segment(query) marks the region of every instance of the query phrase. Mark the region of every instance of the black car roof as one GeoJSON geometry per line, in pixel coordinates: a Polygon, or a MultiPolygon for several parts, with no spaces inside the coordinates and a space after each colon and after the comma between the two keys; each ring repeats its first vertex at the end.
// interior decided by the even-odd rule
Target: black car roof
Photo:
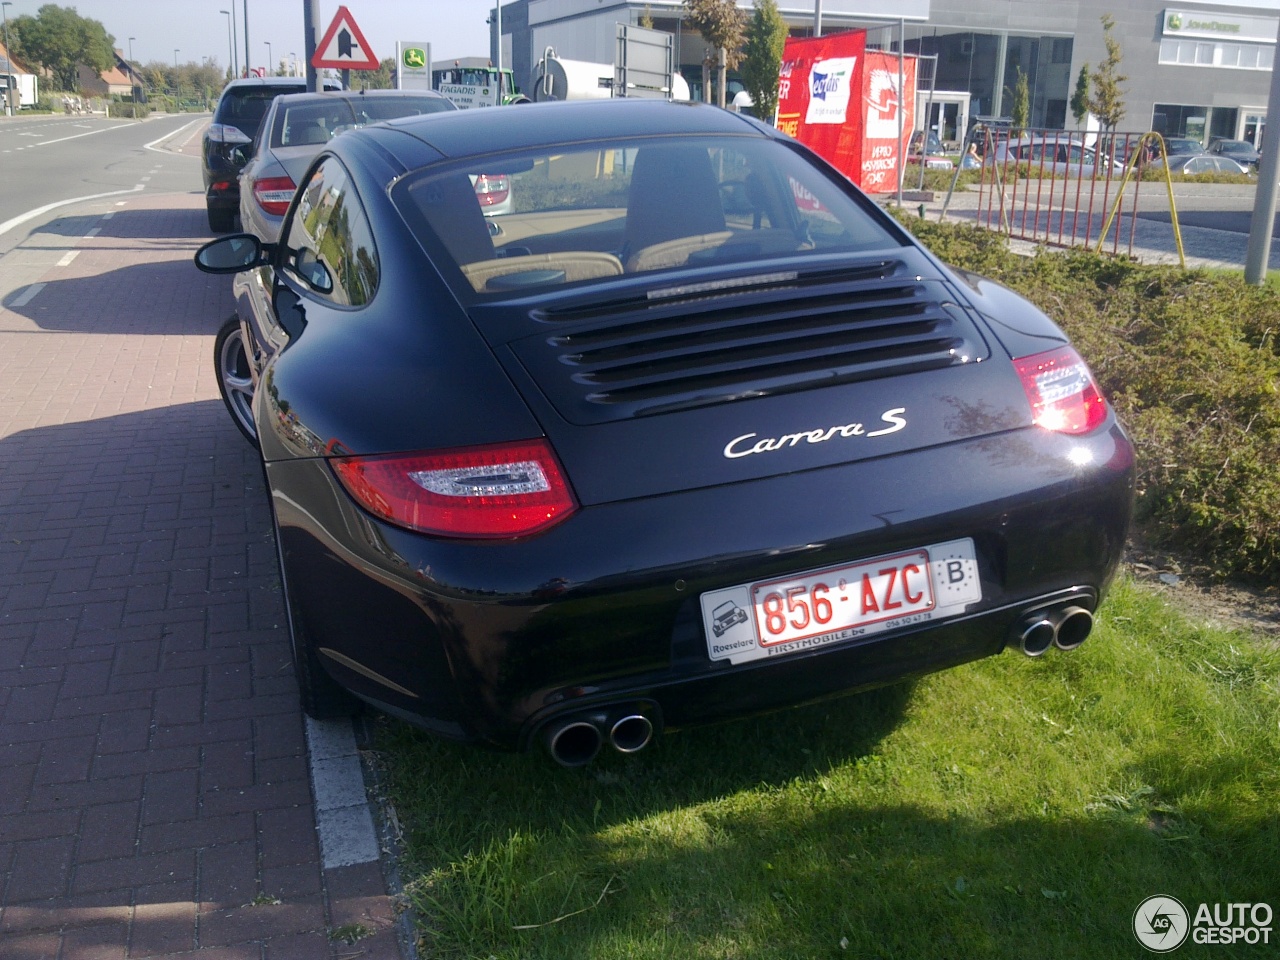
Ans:
{"type": "MultiPolygon", "coordinates": [[[[472,109],[389,121],[390,127],[425,143],[450,158],[480,155],[498,150],[515,150],[554,146],[558,144],[622,138],[692,134],[766,135],[762,129],[733,113],[705,104],[632,98],[626,99],[510,105],[498,108],[472,109]]],[[[408,156],[415,151],[405,150],[408,166],[416,166],[408,156]]]]}

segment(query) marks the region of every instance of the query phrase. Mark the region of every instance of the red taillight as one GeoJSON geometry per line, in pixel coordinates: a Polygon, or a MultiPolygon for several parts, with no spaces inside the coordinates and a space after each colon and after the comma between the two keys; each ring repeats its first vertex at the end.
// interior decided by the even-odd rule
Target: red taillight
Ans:
{"type": "Polygon", "coordinates": [[[290,176],[261,178],[253,182],[253,194],[259,206],[270,215],[282,216],[287,212],[288,206],[293,197],[296,187],[290,176]]]}
{"type": "Polygon", "coordinates": [[[475,192],[482,207],[495,206],[507,200],[511,184],[507,175],[478,175],[475,184],[475,192]]]}
{"type": "Polygon", "coordinates": [[[1038,426],[1051,431],[1072,434],[1087,433],[1103,423],[1107,415],[1107,405],[1100,393],[1088,368],[1075,350],[1070,347],[1063,347],[1055,350],[1015,360],[1015,366],[1032,408],[1033,420],[1038,426]]]}
{"type": "Polygon", "coordinates": [[[430,453],[379,457],[343,457],[330,462],[347,491],[369,512],[396,525],[426,533],[459,538],[502,539],[527,536],[544,531],[570,516],[578,507],[548,442],[542,439],[430,453]]]}

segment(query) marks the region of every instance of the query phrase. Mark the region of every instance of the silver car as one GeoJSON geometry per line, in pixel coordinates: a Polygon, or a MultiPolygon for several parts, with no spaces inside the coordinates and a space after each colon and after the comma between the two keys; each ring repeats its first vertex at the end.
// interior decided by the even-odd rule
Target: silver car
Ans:
{"type": "Polygon", "coordinates": [[[999,142],[988,162],[1001,165],[1017,163],[1027,165],[1033,175],[1048,173],[1066,177],[1105,178],[1109,165],[1112,175],[1123,174],[1124,164],[1116,160],[1098,159],[1094,149],[1064,133],[1060,136],[1054,134],[1026,136],[1017,139],[999,142]]]}
{"type": "Polygon", "coordinates": [[[300,178],[328,141],[343,131],[399,117],[455,110],[453,102],[432,91],[369,90],[290,94],[276,97],[259,127],[252,154],[240,176],[240,213],[242,229],[266,242],[274,242],[300,178]]]}

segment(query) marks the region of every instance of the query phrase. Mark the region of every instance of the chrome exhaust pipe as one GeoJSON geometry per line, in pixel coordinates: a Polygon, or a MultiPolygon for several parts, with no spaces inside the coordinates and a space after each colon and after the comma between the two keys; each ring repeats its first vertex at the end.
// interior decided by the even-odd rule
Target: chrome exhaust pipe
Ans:
{"type": "Polygon", "coordinates": [[[651,742],[654,730],[652,722],[645,716],[638,714],[625,715],[611,726],[609,734],[610,743],[618,751],[624,753],[632,753],[640,751],[651,742]]]}
{"type": "Polygon", "coordinates": [[[1022,653],[1029,657],[1038,657],[1042,655],[1053,645],[1056,633],[1055,623],[1046,615],[1042,613],[1026,619],[1018,636],[1018,645],[1022,653]]]}
{"type": "Polygon", "coordinates": [[[1058,615],[1052,643],[1061,650],[1067,651],[1076,649],[1087,639],[1091,632],[1093,623],[1093,615],[1087,610],[1078,606],[1069,606],[1058,615]]]}
{"type": "Polygon", "coordinates": [[[587,719],[578,718],[567,720],[549,727],[543,739],[549,753],[556,762],[563,766],[572,768],[587,765],[598,754],[603,739],[600,729],[587,719]]]}

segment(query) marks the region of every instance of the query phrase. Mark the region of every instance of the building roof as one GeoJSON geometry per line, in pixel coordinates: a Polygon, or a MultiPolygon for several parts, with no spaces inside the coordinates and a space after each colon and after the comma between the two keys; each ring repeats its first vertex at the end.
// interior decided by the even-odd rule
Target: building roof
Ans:
{"type": "Polygon", "coordinates": [[[33,72],[26,67],[21,61],[16,58],[10,58],[8,51],[3,42],[0,40],[0,73],[29,74],[33,72]]]}

